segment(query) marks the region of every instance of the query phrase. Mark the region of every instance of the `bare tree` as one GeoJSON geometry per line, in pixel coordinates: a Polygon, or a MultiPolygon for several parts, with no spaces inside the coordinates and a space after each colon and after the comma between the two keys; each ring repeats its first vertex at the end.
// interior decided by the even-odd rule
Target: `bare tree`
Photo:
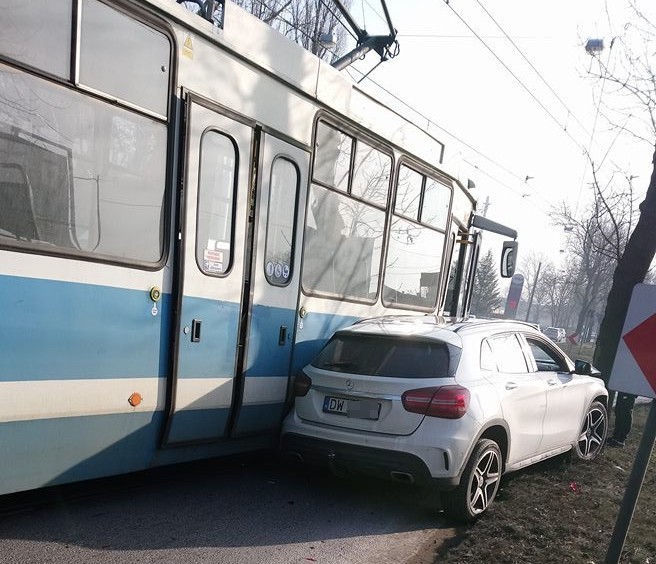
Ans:
{"type": "Polygon", "coordinates": [[[530,318],[539,323],[540,305],[544,300],[546,287],[541,278],[543,274],[543,267],[547,267],[548,261],[547,257],[542,253],[537,253],[530,251],[522,258],[519,271],[525,276],[525,283],[523,289],[523,295],[524,299],[527,303],[527,310],[525,314],[525,320],[529,322],[530,318]]]}
{"type": "MultiPolygon", "coordinates": [[[[282,33],[320,58],[331,61],[344,49],[346,34],[346,29],[342,24],[337,10],[330,0],[234,0],[237,4],[282,33]],[[329,47],[319,41],[320,35],[332,35],[335,39],[335,47],[329,47]]],[[[346,0],[343,5],[350,8],[351,0],[346,0]]]]}
{"type": "Polygon", "coordinates": [[[269,25],[273,25],[277,18],[280,18],[292,2],[294,0],[232,0],[238,5],[269,25]]]}
{"type": "Polygon", "coordinates": [[[575,332],[581,335],[589,322],[591,312],[599,310],[610,289],[613,272],[622,254],[632,227],[634,214],[633,197],[630,184],[628,189],[618,188],[612,184],[615,175],[611,176],[611,180],[603,187],[599,186],[596,168],[592,162],[594,199],[579,217],[564,203],[551,215],[554,224],[563,228],[568,234],[567,250],[568,259],[575,268],[573,292],[576,299],[577,313],[575,332]]]}
{"type": "Polygon", "coordinates": [[[614,87],[614,92],[622,97],[623,102],[614,110],[607,110],[605,114],[610,123],[620,130],[628,132],[637,139],[643,140],[655,148],[652,160],[653,169],[645,197],[639,207],[640,213],[639,218],[617,263],[603,318],[601,323],[593,360],[607,380],[610,375],[633,287],[645,280],[656,252],[656,67],[656,26],[644,16],[635,4],[631,4],[635,23],[627,24],[621,37],[616,38],[611,45],[619,54],[619,61],[610,69],[599,57],[599,72],[595,77],[614,87]]]}
{"type": "Polygon", "coordinates": [[[547,263],[541,276],[541,284],[544,288],[543,305],[547,307],[551,320],[551,326],[558,327],[568,327],[572,316],[574,297],[575,278],[576,266],[571,264],[562,269],[556,269],[552,263],[547,263]]]}

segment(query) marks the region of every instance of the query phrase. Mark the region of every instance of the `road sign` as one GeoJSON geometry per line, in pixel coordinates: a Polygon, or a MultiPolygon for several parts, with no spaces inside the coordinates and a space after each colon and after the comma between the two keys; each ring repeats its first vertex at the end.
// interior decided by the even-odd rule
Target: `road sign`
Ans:
{"type": "Polygon", "coordinates": [[[519,273],[515,273],[512,277],[507,297],[504,313],[504,318],[511,319],[515,319],[521,295],[524,282],[524,276],[519,273]]]}
{"type": "Polygon", "coordinates": [[[610,389],[645,397],[656,398],[656,285],[639,284],[634,287],[617,351],[608,386],[610,389]]]}

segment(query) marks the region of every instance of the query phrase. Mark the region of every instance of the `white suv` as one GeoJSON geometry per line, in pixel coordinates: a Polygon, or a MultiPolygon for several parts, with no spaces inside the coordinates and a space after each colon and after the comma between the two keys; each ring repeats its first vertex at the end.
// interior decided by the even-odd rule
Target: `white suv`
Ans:
{"type": "Polygon", "coordinates": [[[589,460],[600,454],[607,432],[607,392],[601,379],[591,376],[592,365],[578,360],[576,365],[535,328],[520,322],[479,320],[446,325],[431,317],[401,317],[367,320],[337,332],[295,382],[295,406],[284,422],[281,441],[283,452],[304,462],[328,465],[336,472],[356,472],[425,485],[434,485],[443,490],[443,506],[448,515],[469,521],[485,511],[496,495],[502,474],[572,449],[578,458],[589,460]]]}

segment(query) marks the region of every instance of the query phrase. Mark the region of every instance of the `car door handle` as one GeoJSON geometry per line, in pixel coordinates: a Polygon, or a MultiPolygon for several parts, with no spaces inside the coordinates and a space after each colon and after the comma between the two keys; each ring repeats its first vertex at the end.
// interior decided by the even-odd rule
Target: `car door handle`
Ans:
{"type": "Polygon", "coordinates": [[[505,388],[508,390],[516,389],[518,386],[519,385],[515,382],[510,381],[506,382],[505,388]]]}
{"type": "Polygon", "coordinates": [[[559,381],[552,379],[551,379],[547,381],[547,382],[549,386],[557,386],[559,383],[559,381]]]}

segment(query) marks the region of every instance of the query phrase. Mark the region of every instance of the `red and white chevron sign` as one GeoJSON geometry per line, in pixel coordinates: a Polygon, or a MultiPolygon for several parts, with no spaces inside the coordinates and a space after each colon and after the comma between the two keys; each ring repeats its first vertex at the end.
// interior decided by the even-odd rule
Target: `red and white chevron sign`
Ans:
{"type": "Polygon", "coordinates": [[[634,289],[627,313],[608,387],[613,390],[656,399],[656,285],[638,284],[634,289]]]}

